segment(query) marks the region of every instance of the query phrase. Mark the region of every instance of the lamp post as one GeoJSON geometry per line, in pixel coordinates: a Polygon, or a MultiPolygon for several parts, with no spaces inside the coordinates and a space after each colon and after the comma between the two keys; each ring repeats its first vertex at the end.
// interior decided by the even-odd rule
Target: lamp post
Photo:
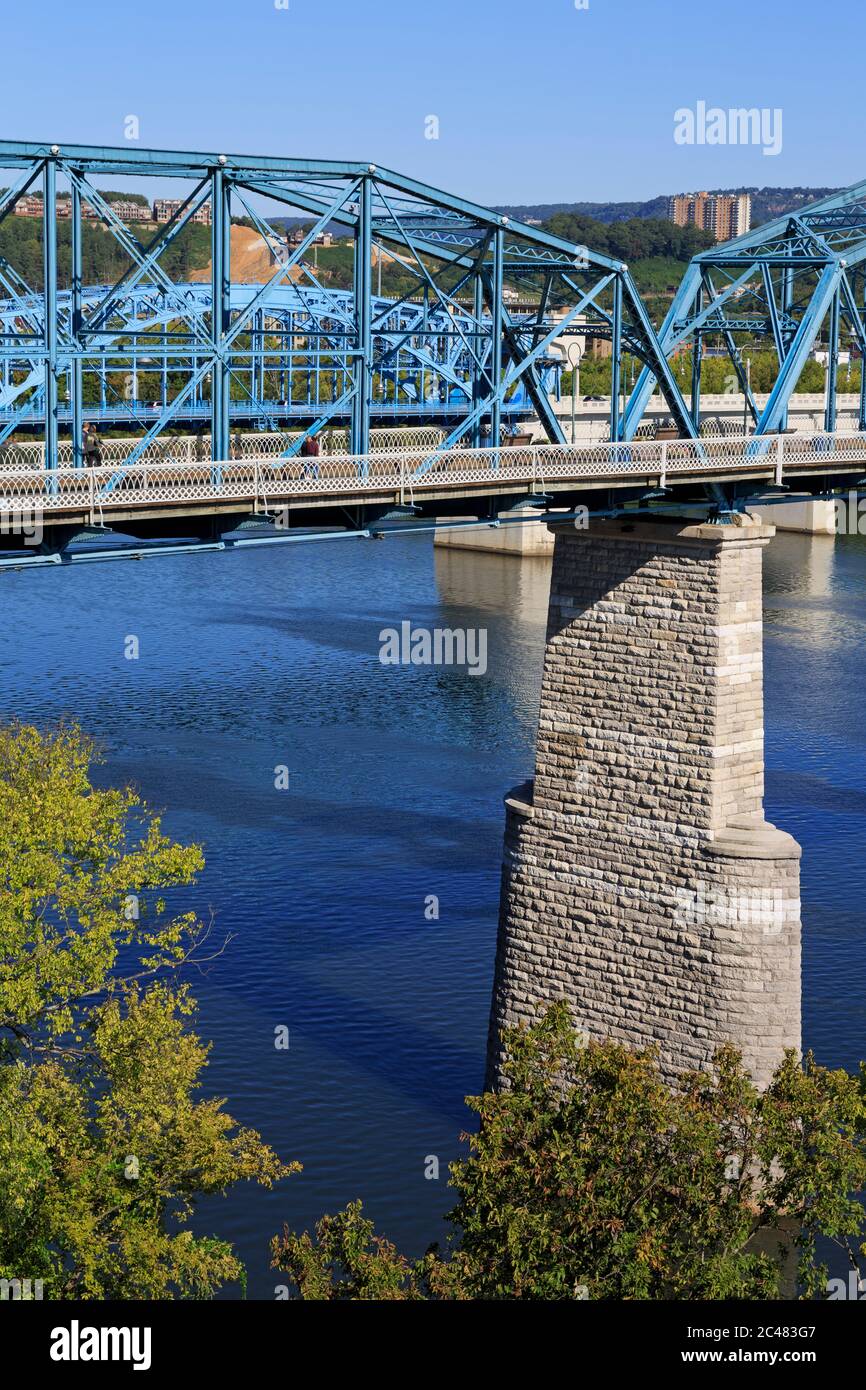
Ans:
{"type": "Polygon", "coordinates": [[[571,341],[568,346],[567,353],[567,358],[572,370],[572,388],[571,395],[572,399],[571,414],[571,445],[575,445],[576,433],[576,395],[579,376],[579,368],[582,355],[582,350],[578,341],[571,341]]]}

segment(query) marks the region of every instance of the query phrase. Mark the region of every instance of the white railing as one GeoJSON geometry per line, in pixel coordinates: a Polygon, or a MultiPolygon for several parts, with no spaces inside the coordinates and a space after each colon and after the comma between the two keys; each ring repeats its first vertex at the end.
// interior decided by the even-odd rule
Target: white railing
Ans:
{"type": "MultiPolygon", "coordinates": [[[[140,463],[191,463],[211,460],[211,435],[162,436],[152,442],[139,457],[140,463]]],[[[260,432],[231,432],[232,456],[241,459],[276,459],[302,437],[302,431],[260,432]]],[[[404,449],[436,449],[445,438],[445,432],[438,426],[373,429],[370,436],[371,452],[375,454],[404,449]]],[[[44,467],[45,447],[42,442],[16,442],[0,445],[0,471],[11,469],[38,469],[44,467]]],[[[104,463],[122,465],[139,442],[134,438],[99,438],[99,452],[104,463]]],[[[342,427],[325,428],[318,436],[321,454],[345,456],[349,445],[348,430],[342,427]]],[[[74,466],[72,443],[67,440],[58,445],[58,461],[61,468],[74,466]]]]}
{"type": "Polygon", "coordinates": [[[771,475],[780,483],[785,473],[853,463],[866,469],[866,432],[845,434],[796,434],[772,437],[718,437],[695,440],[646,440],[614,445],[532,445],[482,449],[454,449],[435,454],[430,448],[397,449],[357,456],[345,454],[283,460],[265,455],[220,462],[148,459],[129,465],[105,460],[97,467],[76,469],[67,465],[54,470],[0,467],[0,513],[38,509],[47,512],[88,512],[95,521],[106,511],[143,505],[216,501],[251,505],[256,510],[307,496],[353,496],[385,493],[407,503],[428,490],[479,484],[509,484],[535,492],[553,484],[629,479],[663,483],[681,473],[702,477],[720,473],[771,475]]]}

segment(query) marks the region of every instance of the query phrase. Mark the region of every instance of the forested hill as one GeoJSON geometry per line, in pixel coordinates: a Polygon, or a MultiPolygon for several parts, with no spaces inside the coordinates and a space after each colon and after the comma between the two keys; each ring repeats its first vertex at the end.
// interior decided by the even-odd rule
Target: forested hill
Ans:
{"type": "Polygon", "coordinates": [[[583,214],[557,213],[544,225],[550,232],[596,252],[627,263],[652,319],[657,325],[661,322],[689,261],[697,253],[715,244],[712,234],[694,227],[679,227],[663,218],[636,218],[609,224],[602,223],[583,214]]]}
{"type": "MultiPolygon", "coordinates": [[[[583,202],[504,206],[496,209],[520,220],[534,219],[546,222],[555,215],[565,213],[589,216],[601,223],[616,223],[636,218],[647,219],[667,218],[669,195],[660,195],[648,201],[620,202],[583,202]]],[[[744,186],[732,189],[709,189],[709,193],[750,194],[752,198],[752,225],[757,226],[776,217],[801,208],[806,204],[838,191],[831,188],[808,188],[800,186],[759,188],[744,186]]]]}
{"type": "MultiPolygon", "coordinates": [[[[42,223],[40,218],[12,217],[0,222],[0,253],[25,280],[33,291],[40,291],[43,283],[42,223]]],[[[132,262],[109,231],[98,224],[85,222],[82,228],[83,277],[85,284],[114,283],[128,270],[132,262]]],[[[159,262],[173,280],[185,281],[191,272],[209,264],[211,245],[210,228],[199,224],[185,226],[162,255],[159,262]]],[[[62,288],[68,287],[70,280],[71,252],[71,226],[69,220],[59,220],[58,225],[58,281],[62,288]]],[[[141,240],[148,239],[140,227],[131,229],[141,240]]]]}
{"type": "Polygon", "coordinates": [[[692,226],[680,227],[663,218],[644,219],[635,217],[629,220],[606,224],[584,214],[562,212],[553,215],[544,226],[553,234],[587,247],[592,250],[630,263],[647,258],[670,258],[679,262],[687,262],[696,254],[714,244],[712,234],[692,226]]]}

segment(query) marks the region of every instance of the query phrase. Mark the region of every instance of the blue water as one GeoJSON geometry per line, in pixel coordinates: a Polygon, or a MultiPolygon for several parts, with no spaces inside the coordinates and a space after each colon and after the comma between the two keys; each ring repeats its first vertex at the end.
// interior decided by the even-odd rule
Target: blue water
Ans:
{"type": "MultiPolygon", "coordinates": [[[[413,1255],[444,1233],[447,1163],[460,1152],[459,1130],[473,1121],[462,1100],[481,1087],[497,914],[504,791],[530,774],[549,578],[547,564],[440,550],[416,536],[311,543],[233,554],[151,559],[0,576],[6,616],[0,634],[0,714],[47,724],[70,713],[105,745],[102,782],[134,782],[177,838],[203,842],[208,864],[198,886],[183,898],[232,940],[205,974],[193,976],[201,1034],[215,1042],[205,1086],[304,1170],[272,1193],[245,1187],[203,1204],[198,1225],[234,1240],[249,1269],[250,1296],[270,1299],[279,1278],[268,1269],[268,1242],[285,1222],[299,1229],[361,1195],[377,1226],[413,1255]],[[489,669],[482,678],[454,668],[383,667],[378,660],[380,630],[406,620],[429,627],[486,627],[489,669]],[[289,1028],[289,1051],[274,1049],[275,1028],[289,1028]],[[275,789],[275,768],[290,769],[289,790],[275,789]],[[425,1161],[436,1155],[441,1179],[425,1179],[425,1161]],[[129,635],[139,638],[139,660],[123,656],[129,635]],[[424,917],[429,896],[439,897],[439,920],[424,917]]],[[[766,555],[767,814],[803,843],[805,1039],[824,1063],[853,1066],[866,1054],[866,864],[862,850],[866,794],[866,754],[860,708],[866,654],[866,542],[780,536],[766,555]]]]}

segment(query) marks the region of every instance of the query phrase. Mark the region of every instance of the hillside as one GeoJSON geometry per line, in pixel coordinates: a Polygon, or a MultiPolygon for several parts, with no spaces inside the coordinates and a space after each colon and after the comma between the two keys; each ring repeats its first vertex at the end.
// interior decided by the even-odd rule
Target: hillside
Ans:
{"type": "MultiPolygon", "coordinates": [[[[258,232],[243,224],[233,224],[231,230],[231,275],[234,283],[263,283],[270,279],[276,269],[277,261],[273,251],[268,248],[258,232]]],[[[331,289],[352,287],[354,253],[351,246],[318,247],[315,258],[318,263],[315,273],[321,283],[331,289]]],[[[382,276],[383,292],[394,293],[400,285],[407,289],[405,270],[401,273],[400,267],[412,263],[411,258],[383,248],[382,255],[382,276]]],[[[204,282],[210,278],[210,260],[206,264],[189,276],[191,281],[204,282]]],[[[297,265],[289,272],[289,278],[294,284],[304,279],[304,273],[297,265]]],[[[378,272],[378,250],[374,250],[371,261],[374,271],[374,285],[378,272]]],[[[304,259],[312,266],[314,257],[311,250],[304,259]]]]}
{"type": "MultiPolygon", "coordinates": [[[[260,284],[270,280],[277,267],[277,258],[258,232],[244,225],[232,224],[231,229],[230,257],[231,261],[231,278],[234,283],[247,283],[260,284]]],[[[205,282],[211,278],[211,263],[209,258],[203,266],[189,275],[190,281],[205,282]]],[[[289,274],[289,280],[296,281],[302,278],[302,272],[296,267],[289,274]]]]}
{"type": "MultiPolygon", "coordinates": [[[[43,282],[42,222],[38,218],[8,217],[0,225],[0,256],[8,261],[34,291],[41,291],[43,282]]],[[[84,284],[114,283],[125,274],[132,262],[110,231],[97,224],[86,222],[81,229],[84,284]]],[[[187,280],[195,270],[210,262],[210,228],[196,224],[185,226],[161,256],[161,266],[173,280],[187,280]]],[[[68,220],[58,222],[58,282],[61,288],[68,288],[71,272],[71,228],[68,220]]]]}
{"type": "MultiPolygon", "coordinates": [[[[644,202],[584,202],[502,206],[496,210],[523,221],[528,219],[546,221],[557,214],[571,214],[588,216],[599,222],[609,224],[637,218],[641,219],[666,218],[669,195],[660,195],[644,202]]],[[[712,194],[750,194],[752,198],[752,226],[758,226],[771,219],[789,212],[798,210],[808,203],[838,191],[831,188],[806,188],[801,186],[760,188],[744,186],[732,189],[707,189],[712,194]]],[[[675,192],[683,192],[688,190],[680,189],[675,192]]]]}

